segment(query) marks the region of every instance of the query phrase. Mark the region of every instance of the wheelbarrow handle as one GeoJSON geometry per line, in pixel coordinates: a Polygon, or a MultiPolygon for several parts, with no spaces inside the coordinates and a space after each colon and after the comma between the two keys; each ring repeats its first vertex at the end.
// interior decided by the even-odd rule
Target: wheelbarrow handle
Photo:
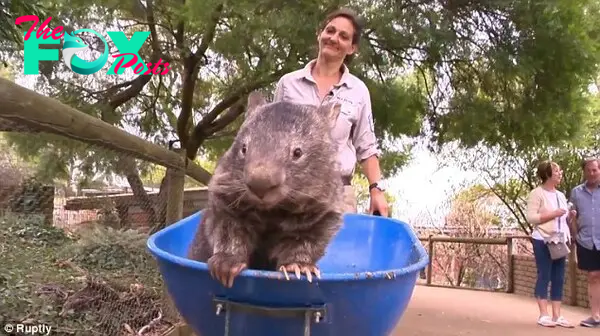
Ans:
{"type": "Polygon", "coordinates": [[[230,312],[234,310],[276,317],[300,317],[304,318],[304,336],[310,336],[311,322],[319,323],[325,320],[327,311],[325,305],[320,305],[308,307],[269,307],[260,305],[238,302],[218,297],[213,298],[216,315],[220,315],[224,310],[225,314],[225,331],[224,336],[229,336],[230,312]]]}

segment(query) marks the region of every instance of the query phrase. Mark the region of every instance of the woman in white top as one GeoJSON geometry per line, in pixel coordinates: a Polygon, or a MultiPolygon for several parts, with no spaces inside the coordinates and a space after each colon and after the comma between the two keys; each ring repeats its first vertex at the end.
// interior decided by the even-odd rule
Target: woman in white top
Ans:
{"type": "Polygon", "coordinates": [[[570,231],[567,222],[573,214],[569,210],[565,195],[556,188],[562,180],[562,172],[557,163],[550,161],[542,161],[537,168],[537,175],[543,183],[531,191],[528,197],[526,215],[528,222],[533,225],[532,242],[537,270],[537,279],[534,293],[538,303],[539,313],[538,324],[547,327],[553,327],[558,326],[570,328],[575,327],[563,317],[560,310],[563,296],[563,290],[565,275],[565,267],[566,257],[556,260],[552,260],[549,250],[544,240],[557,232],[561,232],[567,240],[571,240],[570,231]],[[552,317],[548,316],[548,285],[551,285],[550,292],[550,298],[552,302],[552,317]]]}

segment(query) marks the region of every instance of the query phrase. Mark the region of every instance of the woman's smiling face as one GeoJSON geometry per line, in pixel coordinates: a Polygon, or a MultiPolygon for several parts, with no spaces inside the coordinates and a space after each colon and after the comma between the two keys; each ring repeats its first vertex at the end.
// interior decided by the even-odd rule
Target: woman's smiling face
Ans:
{"type": "Polygon", "coordinates": [[[353,42],[353,37],[355,30],[352,21],[342,16],[338,16],[330,21],[324,28],[318,36],[319,50],[320,55],[329,60],[343,60],[347,55],[351,55],[356,51],[357,47],[353,42]]]}

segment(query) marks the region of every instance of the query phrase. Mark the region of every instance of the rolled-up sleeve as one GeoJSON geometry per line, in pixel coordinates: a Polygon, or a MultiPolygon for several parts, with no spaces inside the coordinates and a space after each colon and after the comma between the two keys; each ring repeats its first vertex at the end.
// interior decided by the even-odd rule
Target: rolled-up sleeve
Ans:
{"type": "Polygon", "coordinates": [[[379,148],[374,130],[374,126],[370,96],[368,90],[365,90],[362,107],[361,105],[352,140],[356,151],[357,160],[360,162],[374,155],[380,157],[381,153],[379,148]]]}
{"type": "Polygon", "coordinates": [[[284,94],[284,83],[285,77],[281,77],[283,78],[280,78],[276,85],[273,98],[273,102],[279,102],[283,100],[284,94]]]}

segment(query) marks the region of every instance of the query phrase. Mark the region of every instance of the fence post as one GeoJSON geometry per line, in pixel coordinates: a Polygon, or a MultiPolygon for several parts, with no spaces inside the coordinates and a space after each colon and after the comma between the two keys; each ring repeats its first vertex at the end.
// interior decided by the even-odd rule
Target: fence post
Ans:
{"type": "Polygon", "coordinates": [[[570,287],[571,295],[569,299],[569,304],[573,306],[577,306],[578,291],[577,280],[577,272],[576,249],[576,244],[572,244],[570,253],[568,259],[568,281],[570,281],[570,287]]]}
{"type": "Polygon", "coordinates": [[[166,218],[166,226],[170,225],[182,219],[183,215],[184,190],[185,175],[183,171],[184,170],[167,168],[167,193],[168,197],[167,201],[166,218]]]}
{"type": "Polygon", "coordinates": [[[514,277],[513,254],[513,238],[511,237],[507,237],[507,272],[507,285],[506,292],[509,293],[513,293],[514,291],[514,277]]]}
{"type": "MultiPolygon", "coordinates": [[[[165,226],[168,226],[182,219],[183,215],[184,189],[185,176],[183,160],[182,161],[182,167],[177,169],[171,168],[167,168],[166,175],[167,182],[166,185],[167,189],[166,220],[165,226]]],[[[164,316],[172,319],[178,319],[179,314],[173,303],[170,295],[167,290],[166,285],[163,290],[163,299],[165,303],[165,309],[164,316]]]]}
{"type": "Polygon", "coordinates": [[[434,248],[433,235],[430,235],[428,239],[428,249],[429,259],[430,259],[427,267],[428,271],[427,272],[427,277],[426,281],[427,285],[431,285],[432,283],[433,260],[434,248]]]}

